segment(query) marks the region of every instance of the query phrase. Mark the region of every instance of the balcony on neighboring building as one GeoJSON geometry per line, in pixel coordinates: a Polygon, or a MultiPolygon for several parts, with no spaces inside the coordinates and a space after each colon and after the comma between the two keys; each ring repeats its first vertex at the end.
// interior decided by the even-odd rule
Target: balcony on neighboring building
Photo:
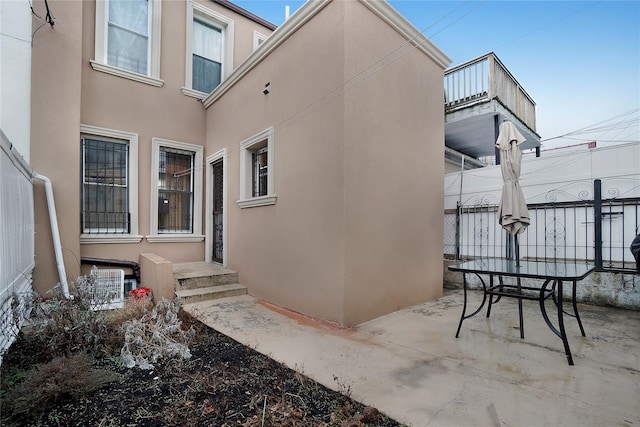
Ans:
{"type": "Polygon", "coordinates": [[[536,131],[535,102],[493,52],[486,54],[446,70],[444,75],[445,103],[445,138],[447,167],[454,164],[460,165],[464,156],[467,160],[465,167],[477,167],[487,158],[496,157],[496,163],[500,163],[495,148],[500,124],[505,120],[512,121],[527,141],[520,146],[521,150],[534,149],[539,156],[540,138],[536,131]]]}

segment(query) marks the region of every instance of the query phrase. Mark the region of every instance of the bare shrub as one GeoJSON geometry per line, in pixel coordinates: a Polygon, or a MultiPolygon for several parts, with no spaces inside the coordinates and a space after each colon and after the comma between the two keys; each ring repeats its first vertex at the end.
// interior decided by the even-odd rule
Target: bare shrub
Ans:
{"type": "Polygon", "coordinates": [[[37,416],[52,407],[66,401],[86,396],[112,382],[118,379],[118,375],[111,371],[93,368],[93,358],[83,353],[79,353],[74,355],[59,357],[34,369],[26,376],[25,380],[7,393],[6,400],[3,411],[9,412],[3,414],[3,419],[8,422],[23,422],[37,416]]]}
{"type": "Polygon", "coordinates": [[[50,360],[54,357],[58,357],[84,351],[94,354],[101,352],[110,353],[109,343],[112,336],[112,331],[107,320],[108,312],[98,311],[93,309],[98,302],[92,294],[92,287],[95,286],[96,276],[93,274],[89,276],[81,276],[69,288],[71,299],[64,295],[59,286],[52,290],[50,298],[36,300],[30,326],[26,327],[22,335],[27,335],[35,354],[36,360],[43,361],[50,360]]]}
{"type": "Polygon", "coordinates": [[[124,322],[121,327],[124,332],[124,344],[121,350],[121,358],[124,365],[130,368],[137,366],[142,369],[152,369],[154,364],[162,357],[178,357],[185,359],[192,357],[187,344],[194,338],[195,332],[192,327],[185,331],[181,327],[182,322],[178,316],[180,308],[179,303],[162,298],[151,311],[146,313],[139,319],[134,319],[124,322]]]}
{"type": "Polygon", "coordinates": [[[23,348],[29,350],[20,356],[27,358],[23,362],[38,363],[48,362],[53,358],[80,352],[86,352],[93,355],[114,355],[123,344],[123,335],[120,327],[125,321],[142,316],[151,306],[150,300],[146,298],[141,300],[127,299],[123,308],[114,310],[96,310],[96,307],[104,306],[107,301],[95,292],[97,272],[94,268],[89,276],[80,276],[69,287],[69,297],[64,294],[59,286],[55,287],[45,299],[33,294],[31,302],[22,304],[29,309],[31,316],[27,325],[23,327],[17,338],[23,348]]]}

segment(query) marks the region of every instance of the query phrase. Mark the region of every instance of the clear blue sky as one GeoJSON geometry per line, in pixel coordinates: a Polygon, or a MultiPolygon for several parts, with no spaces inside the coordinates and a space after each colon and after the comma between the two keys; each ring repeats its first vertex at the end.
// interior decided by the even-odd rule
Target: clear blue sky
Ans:
{"type": "MultiPolygon", "coordinates": [[[[452,59],[453,66],[491,51],[495,53],[536,102],[537,129],[546,147],[569,145],[596,139],[600,147],[618,142],[640,142],[640,1],[466,1],[389,0],[390,4],[429,38],[452,59]],[[544,140],[576,131],[567,138],[544,140]],[[589,128],[594,131],[582,131],[589,128]]],[[[283,24],[286,4],[294,12],[305,2],[280,0],[231,0],[237,4],[277,25],[283,24]]]]}

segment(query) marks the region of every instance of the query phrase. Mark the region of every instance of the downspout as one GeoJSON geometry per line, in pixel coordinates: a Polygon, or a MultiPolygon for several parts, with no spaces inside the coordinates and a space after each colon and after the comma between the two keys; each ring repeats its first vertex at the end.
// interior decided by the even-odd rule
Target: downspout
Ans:
{"type": "Polygon", "coordinates": [[[64,295],[67,299],[72,299],[72,297],[69,293],[69,291],[62,253],[62,248],[61,244],[56,212],[52,184],[49,178],[34,171],[32,176],[35,178],[43,181],[45,185],[45,190],[47,201],[51,229],[54,249],[60,284],[64,295]]]}

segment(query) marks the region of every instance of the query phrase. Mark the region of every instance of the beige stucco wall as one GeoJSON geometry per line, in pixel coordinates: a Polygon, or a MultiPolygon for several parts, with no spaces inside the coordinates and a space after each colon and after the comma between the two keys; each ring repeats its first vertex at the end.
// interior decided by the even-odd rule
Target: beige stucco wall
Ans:
{"type": "MultiPolygon", "coordinates": [[[[56,18],[56,29],[50,30],[48,26],[39,30],[34,40],[33,73],[32,163],[37,171],[51,178],[55,192],[65,263],[70,281],[80,273],[79,257],[86,256],[139,261],[139,253],[154,253],[173,262],[202,261],[205,255],[205,242],[185,243],[149,243],[145,238],[139,243],[115,244],[80,244],[81,167],[80,124],[88,125],[138,134],[138,164],[131,167],[138,177],[138,231],[143,237],[150,234],[151,186],[151,149],[153,137],[200,145],[205,143],[205,110],[197,98],[184,95],[181,90],[185,83],[186,39],[186,1],[162,1],[162,18],[160,78],[165,82],[161,88],[94,70],[89,62],[95,58],[95,1],[74,1],[50,0],[49,5],[56,18]]],[[[37,262],[34,282],[38,290],[43,291],[58,283],[44,195],[40,185],[36,185],[36,198],[37,262]]],[[[235,67],[253,51],[253,30],[269,35],[270,30],[212,1],[198,0],[200,4],[234,21],[234,43],[233,62],[235,67]]],[[[203,211],[196,214],[204,215],[205,197],[203,193],[203,211]]],[[[201,188],[206,192],[204,181],[201,188]]]]}
{"type": "Polygon", "coordinates": [[[347,92],[332,92],[356,73],[407,41],[358,2],[332,2],[207,109],[207,155],[226,147],[228,154],[227,162],[228,266],[240,272],[240,280],[253,295],[308,315],[350,326],[442,294],[442,203],[444,132],[442,94],[443,70],[424,54],[414,51],[347,92]],[[240,209],[235,202],[239,197],[239,142],[271,126],[275,127],[275,192],[278,196],[276,205],[240,209]],[[265,96],[261,91],[267,81],[271,83],[271,93],[265,96]]]}
{"type": "MultiPolygon", "coordinates": [[[[35,171],[50,178],[53,183],[64,260],[68,276],[78,276],[80,248],[78,236],[80,232],[79,216],[80,208],[79,186],[80,166],[78,143],[78,131],[80,123],[81,62],[82,33],[81,29],[83,2],[55,2],[55,28],[45,25],[33,37],[32,64],[31,121],[31,164],[35,171]]],[[[34,179],[34,194],[36,241],[36,264],[34,272],[34,289],[43,295],[59,282],[53,250],[52,240],[43,182],[34,179]]],[[[44,2],[37,0],[33,2],[34,10],[45,11],[44,2]]],[[[42,22],[34,18],[34,31],[42,22]]]]}
{"type": "MultiPolygon", "coordinates": [[[[443,70],[424,54],[413,48],[409,53],[407,44],[387,58],[392,63],[373,74],[359,85],[345,94],[345,133],[344,137],[345,203],[345,324],[355,324],[412,305],[439,297],[442,293],[443,173],[444,142],[443,95],[443,70]]],[[[345,76],[353,75],[405,43],[404,39],[358,2],[344,2],[346,29],[345,76]]]]}
{"type": "Polygon", "coordinates": [[[227,167],[228,267],[239,271],[241,283],[249,288],[253,295],[313,316],[342,321],[344,224],[343,219],[343,176],[342,145],[344,120],[342,99],[337,99],[306,115],[295,116],[312,102],[327,94],[343,79],[343,32],[342,17],[325,9],[319,13],[328,15],[321,21],[311,21],[237,84],[207,111],[207,155],[225,147],[228,151],[227,167]],[[276,205],[242,209],[235,203],[239,198],[239,143],[269,127],[275,127],[275,192],[278,197],[276,205]],[[261,91],[267,82],[271,82],[271,93],[265,96],[261,91]],[[315,38],[323,32],[322,44],[315,38]]]}
{"type": "MultiPolygon", "coordinates": [[[[151,233],[150,203],[155,203],[151,198],[151,184],[152,138],[156,137],[198,145],[204,145],[204,109],[197,99],[182,94],[181,89],[184,85],[186,37],[185,33],[186,7],[184,2],[171,1],[162,3],[162,35],[160,77],[165,83],[161,88],[94,70],[89,63],[94,57],[95,29],[95,2],[87,2],[84,8],[84,25],[82,73],[82,103],[81,124],[130,132],[138,134],[138,220],[139,234],[145,236],[151,233]]],[[[204,260],[204,242],[190,243],[148,243],[144,238],[139,244],[85,244],[81,246],[83,256],[110,258],[137,261],[141,252],[155,253],[174,262],[204,260]]]]}

